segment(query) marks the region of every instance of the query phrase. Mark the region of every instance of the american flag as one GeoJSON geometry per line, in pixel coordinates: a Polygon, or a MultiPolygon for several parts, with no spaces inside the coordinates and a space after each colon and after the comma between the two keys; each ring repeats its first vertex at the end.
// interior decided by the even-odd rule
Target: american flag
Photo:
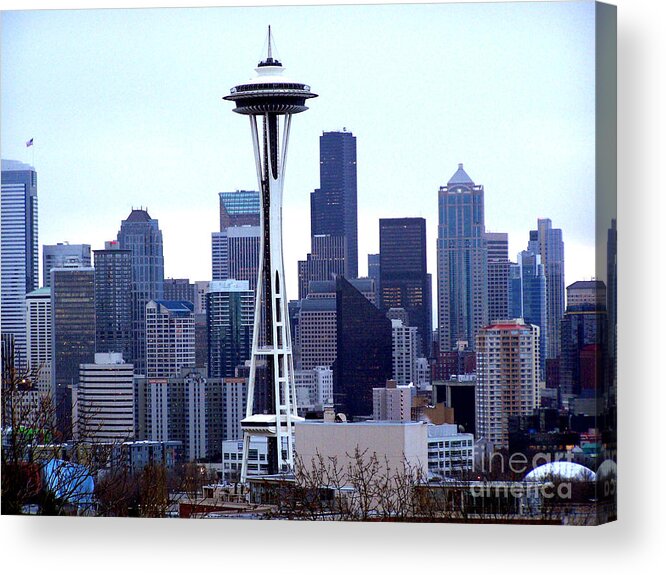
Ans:
{"type": "Polygon", "coordinates": [[[26,147],[28,147],[32,146],[34,142],[34,138],[32,138],[26,142],[26,147]]]}

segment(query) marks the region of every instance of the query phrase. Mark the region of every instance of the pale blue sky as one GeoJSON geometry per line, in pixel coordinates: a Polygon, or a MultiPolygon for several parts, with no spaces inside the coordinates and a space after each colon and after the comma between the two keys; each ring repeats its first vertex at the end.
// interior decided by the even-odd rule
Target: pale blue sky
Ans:
{"type": "Polygon", "coordinates": [[[290,297],[296,297],[296,263],[309,249],[309,193],[319,185],[318,144],[321,131],[347,128],[358,137],[359,272],[366,272],[366,254],[378,251],[378,217],[422,216],[427,219],[429,271],[436,275],[437,193],[462,162],[474,182],[485,185],[486,229],[509,232],[511,257],[525,246],[538,217],[549,217],[564,230],[567,283],[594,275],[594,8],[591,2],[252,8],[210,8],[5,12],[2,16],[2,158],[35,162],[39,180],[40,244],[67,241],[100,247],[113,237],[132,207],[146,206],[164,232],[166,276],[210,279],[210,233],[218,230],[218,192],[257,188],[247,119],[232,113],[232,104],[221,99],[232,86],[249,78],[262,53],[268,23],[273,27],[277,51],[290,76],[308,83],[320,97],[310,101],[310,110],[295,117],[288,159],[284,206],[286,270],[290,297]],[[24,147],[27,139],[34,138],[35,148],[24,147]]]}

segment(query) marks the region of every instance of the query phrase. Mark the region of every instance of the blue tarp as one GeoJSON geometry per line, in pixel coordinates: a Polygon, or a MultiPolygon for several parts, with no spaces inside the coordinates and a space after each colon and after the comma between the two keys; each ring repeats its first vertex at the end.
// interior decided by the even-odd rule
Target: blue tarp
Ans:
{"type": "Polygon", "coordinates": [[[45,464],[44,468],[44,476],[46,487],[54,493],[56,497],[61,498],[72,504],[80,506],[89,506],[93,503],[94,483],[93,478],[85,467],[81,465],[58,459],[52,459],[45,464]]]}

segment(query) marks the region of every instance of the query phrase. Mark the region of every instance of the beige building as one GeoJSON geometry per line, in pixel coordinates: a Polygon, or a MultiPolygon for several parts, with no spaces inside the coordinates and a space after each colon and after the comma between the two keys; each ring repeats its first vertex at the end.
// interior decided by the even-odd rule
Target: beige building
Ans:
{"type": "Polygon", "coordinates": [[[387,380],[385,388],[373,388],[373,420],[378,421],[411,421],[412,401],[412,396],[413,386],[401,385],[397,385],[396,380],[387,380]]]}
{"type": "Polygon", "coordinates": [[[300,369],[305,370],[311,370],[319,366],[330,367],[337,357],[336,298],[324,298],[316,299],[302,299],[299,321],[300,369]]]}
{"type": "Polygon", "coordinates": [[[495,323],[481,329],[476,341],[476,437],[491,441],[497,448],[508,447],[508,421],[510,416],[519,415],[530,415],[538,404],[539,363],[539,327],[526,323],[521,319],[495,323]]]}
{"type": "Polygon", "coordinates": [[[295,448],[298,458],[306,468],[311,468],[320,454],[328,465],[332,465],[331,459],[335,458],[337,469],[343,473],[344,478],[348,480],[346,473],[349,465],[354,463],[356,453],[362,454],[363,461],[367,463],[375,456],[381,473],[388,468],[393,472],[403,470],[403,462],[412,470],[427,475],[427,462],[428,428],[425,422],[411,422],[373,421],[353,423],[340,423],[317,421],[303,421],[295,423],[295,448]]]}

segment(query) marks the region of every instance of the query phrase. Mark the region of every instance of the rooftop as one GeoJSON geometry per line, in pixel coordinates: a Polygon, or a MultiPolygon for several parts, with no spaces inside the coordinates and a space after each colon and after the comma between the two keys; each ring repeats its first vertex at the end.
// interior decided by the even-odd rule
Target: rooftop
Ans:
{"type": "Polygon", "coordinates": [[[163,307],[168,310],[174,312],[194,312],[194,307],[192,303],[188,301],[180,300],[155,300],[156,304],[163,307]]]}
{"type": "Polygon", "coordinates": [[[31,297],[50,296],[51,294],[51,288],[49,287],[41,287],[27,294],[26,293],[26,297],[31,297]]]}
{"type": "Polygon", "coordinates": [[[474,183],[466,172],[463,168],[463,164],[459,162],[457,171],[453,175],[448,182],[448,186],[457,185],[474,185],[474,183]]]}
{"type": "Polygon", "coordinates": [[[152,218],[150,216],[147,211],[143,209],[132,209],[130,214],[125,221],[128,222],[150,222],[152,218]]]}
{"type": "Polygon", "coordinates": [[[19,161],[13,160],[9,160],[1,159],[1,171],[32,171],[35,169],[30,165],[19,161]]]}

